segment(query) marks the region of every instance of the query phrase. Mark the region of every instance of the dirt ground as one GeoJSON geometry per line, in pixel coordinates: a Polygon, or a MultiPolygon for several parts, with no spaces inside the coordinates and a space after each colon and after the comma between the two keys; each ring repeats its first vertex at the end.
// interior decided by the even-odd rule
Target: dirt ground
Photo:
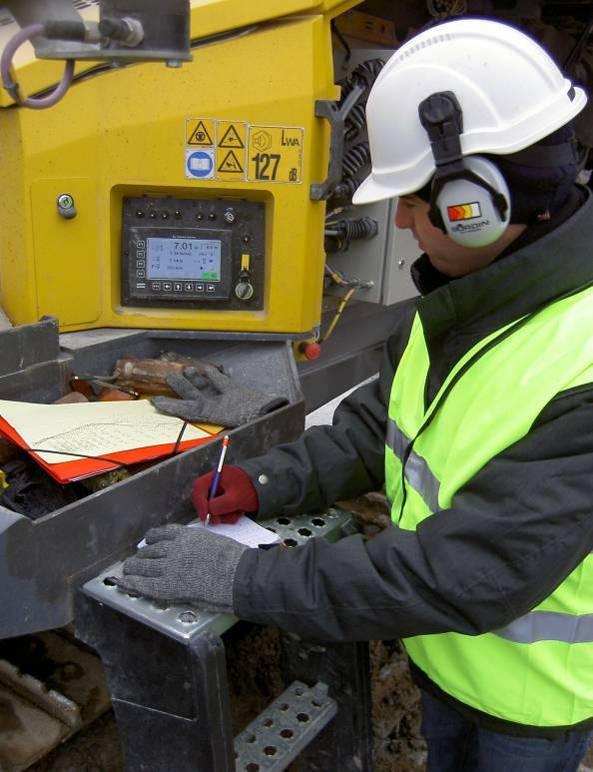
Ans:
{"type": "MultiPolygon", "coordinates": [[[[374,772],[419,772],[425,768],[425,753],[423,741],[419,734],[419,720],[418,691],[409,678],[400,645],[395,642],[373,642],[371,646],[371,670],[373,697],[374,772]]],[[[235,735],[284,689],[279,669],[269,665],[279,661],[279,636],[273,628],[238,628],[236,635],[225,641],[231,689],[231,707],[235,735]]],[[[30,768],[30,772],[124,772],[123,755],[113,715],[110,711],[85,730],[30,768]]],[[[291,772],[298,772],[298,764],[291,766],[291,772]]]]}

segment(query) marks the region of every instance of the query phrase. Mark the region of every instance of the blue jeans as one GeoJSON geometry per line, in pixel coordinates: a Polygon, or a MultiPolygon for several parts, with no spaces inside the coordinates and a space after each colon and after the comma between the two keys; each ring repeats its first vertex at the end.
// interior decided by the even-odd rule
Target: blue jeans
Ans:
{"type": "Polygon", "coordinates": [[[422,732],[428,744],[428,757],[427,772],[576,772],[590,742],[591,731],[570,731],[554,740],[532,737],[521,737],[502,734],[482,728],[462,716],[446,704],[422,691],[422,732]]]}

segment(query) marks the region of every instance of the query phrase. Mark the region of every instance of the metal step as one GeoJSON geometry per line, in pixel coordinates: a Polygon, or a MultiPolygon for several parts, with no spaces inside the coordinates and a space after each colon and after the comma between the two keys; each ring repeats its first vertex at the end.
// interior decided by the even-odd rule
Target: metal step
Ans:
{"type": "Polygon", "coordinates": [[[336,714],[337,710],[336,702],[328,696],[326,685],[320,682],[311,687],[299,681],[295,681],[234,739],[234,745],[236,756],[236,772],[282,772],[307,747],[336,714]]]}

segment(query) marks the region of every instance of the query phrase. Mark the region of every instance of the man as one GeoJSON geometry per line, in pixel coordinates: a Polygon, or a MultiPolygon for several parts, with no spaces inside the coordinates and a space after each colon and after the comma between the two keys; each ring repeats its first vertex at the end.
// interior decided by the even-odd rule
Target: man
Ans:
{"type": "MultiPolygon", "coordinates": [[[[209,503],[213,519],[232,520],[245,511],[259,517],[319,510],[336,501],[386,486],[394,524],[369,542],[355,535],[331,545],[316,539],[294,549],[251,550],[204,530],[171,526],[149,532],[146,548],[125,563],[122,587],[152,597],[230,610],[246,620],[279,626],[307,637],[332,641],[402,638],[422,692],[430,771],[551,772],[576,770],[587,748],[593,720],[593,418],[593,206],[588,191],[575,185],[577,171],[571,122],[585,104],[584,92],[569,83],[539,46],[518,30],[486,20],[456,20],[425,31],[397,51],[378,77],[367,104],[373,172],[355,194],[355,204],[399,196],[396,225],[411,230],[424,252],[412,269],[421,297],[397,307],[395,333],[387,340],[380,379],[353,392],[337,409],[333,427],[313,427],[297,441],[223,471],[219,495],[209,503]]],[[[192,498],[202,520],[206,516],[210,474],[197,479],[192,498]]]]}

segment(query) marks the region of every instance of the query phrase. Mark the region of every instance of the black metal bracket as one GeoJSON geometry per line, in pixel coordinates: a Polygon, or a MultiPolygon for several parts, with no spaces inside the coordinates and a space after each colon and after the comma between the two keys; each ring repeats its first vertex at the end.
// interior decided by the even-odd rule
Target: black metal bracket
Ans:
{"type": "Polygon", "coordinates": [[[337,102],[330,100],[315,100],[315,117],[328,119],[331,129],[328,172],[326,180],[321,183],[313,183],[310,187],[310,199],[315,200],[327,200],[332,194],[336,186],[342,181],[342,164],[344,156],[345,138],[345,120],[352,108],[366,89],[366,85],[357,84],[352,89],[340,107],[337,102]]]}

